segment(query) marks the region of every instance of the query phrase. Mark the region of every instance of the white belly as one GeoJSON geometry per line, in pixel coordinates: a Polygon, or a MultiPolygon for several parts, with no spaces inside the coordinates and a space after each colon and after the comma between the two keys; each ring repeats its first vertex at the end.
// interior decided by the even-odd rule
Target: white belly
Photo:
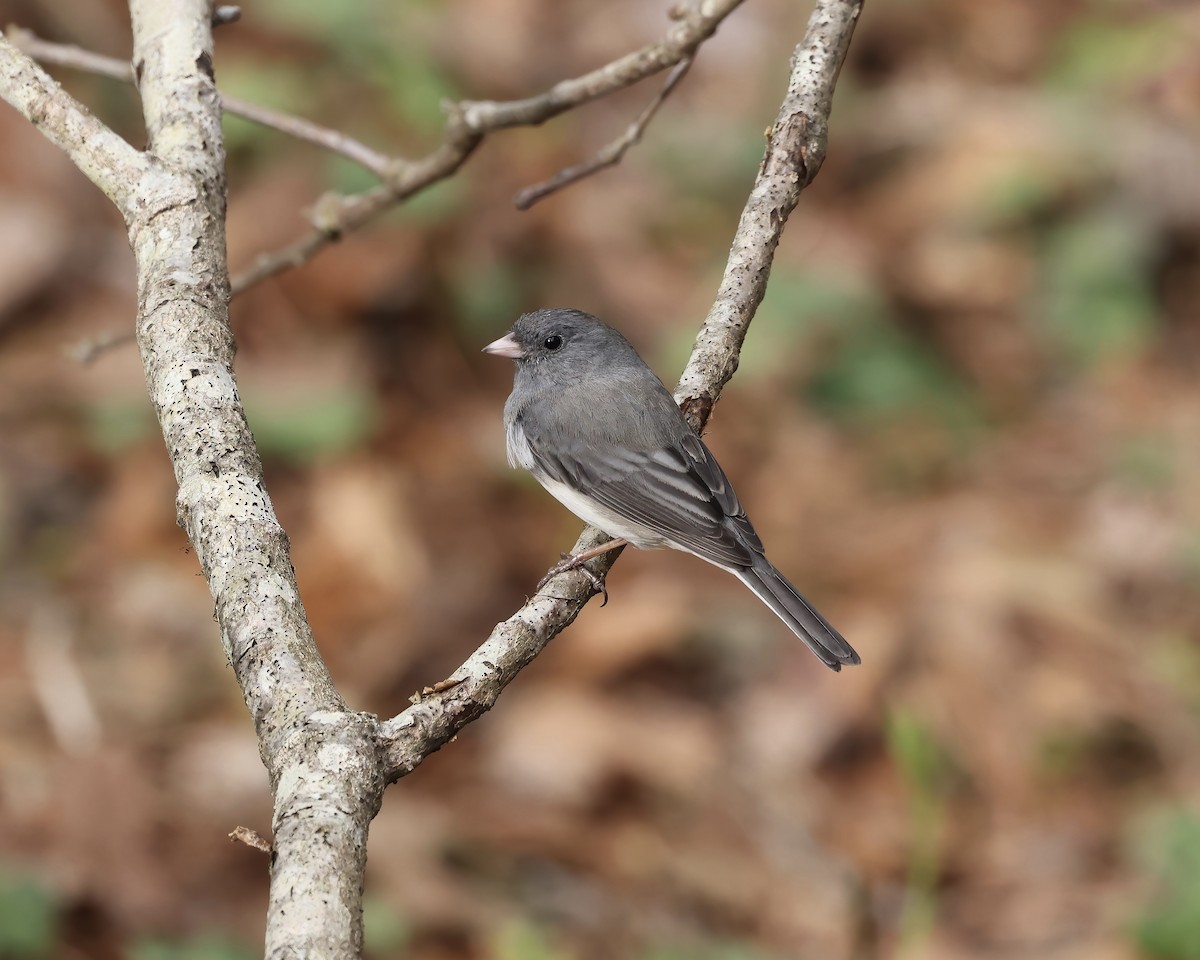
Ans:
{"type": "Polygon", "coordinates": [[[619,537],[640,548],[653,548],[667,546],[667,541],[654,530],[631,520],[587,498],[564,483],[539,475],[529,444],[520,426],[514,422],[509,424],[506,433],[508,462],[511,466],[523,468],[532,473],[545,489],[575,515],[587,523],[597,527],[615,538],[619,537]]]}
{"type": "Polygon", "coordinates": [[[622,538],[634,546],[645,549],[667,546],[667,541],[652,529],[628,519],[598,503],[585,497],[565,484],[552,479],[539,477],[534,474],[545,489],[575,515],[586,522],[597,527],[614,538],[622,538]]]}

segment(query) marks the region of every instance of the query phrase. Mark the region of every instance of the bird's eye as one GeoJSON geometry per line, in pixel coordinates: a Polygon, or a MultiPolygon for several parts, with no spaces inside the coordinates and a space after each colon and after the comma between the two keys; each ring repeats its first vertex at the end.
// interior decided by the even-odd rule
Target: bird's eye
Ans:
{"type": "Polygon", "coordinates": [[[559,335],[555,334],[547,337],[544,341],[543,345],[547,350],[554,351],[559,349],[563,343],[563,338],[559,335]]]}

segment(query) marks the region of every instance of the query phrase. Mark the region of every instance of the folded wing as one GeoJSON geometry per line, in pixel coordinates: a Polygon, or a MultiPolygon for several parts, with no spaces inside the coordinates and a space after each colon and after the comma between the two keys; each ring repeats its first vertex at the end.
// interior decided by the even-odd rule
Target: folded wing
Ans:
{"type": "Polygon", "coordinates": [[[603,449],[578,443],[559,445],[551,451],[527,431],[531,452],[538,468],[555,480],[569,485],[629,520],[658,532],[670,545],[683,549],[722,567],[752,566],[764,550],[725,474],[702,440],[691,432],[682,435],[677,444],[652,450],[637,450],[608,446],[603,449]]]}

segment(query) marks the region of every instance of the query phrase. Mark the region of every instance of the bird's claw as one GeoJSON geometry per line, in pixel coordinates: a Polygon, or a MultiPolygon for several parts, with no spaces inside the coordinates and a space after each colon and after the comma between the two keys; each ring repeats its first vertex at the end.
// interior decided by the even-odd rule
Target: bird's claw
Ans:
{"type": "Polygon", "coordinates": [[[608,603],[608,593],[605,578],[596,574],[587,568],[586,564],[590,557],[580,558],[568,553],[560,553],[561,560],[551,568],[538,584],[535,590],[541,590],[550,580],[559,575],[574,570],[580,571],[589,581],[594,591],[602,596],[602,607],[608,603]]]}

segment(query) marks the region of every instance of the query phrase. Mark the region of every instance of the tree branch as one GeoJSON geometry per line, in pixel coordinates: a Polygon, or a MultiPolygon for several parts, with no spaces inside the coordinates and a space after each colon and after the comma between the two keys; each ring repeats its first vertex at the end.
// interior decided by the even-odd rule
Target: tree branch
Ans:
{"type": "Polygon", "coordinates": [[[251,267],[233,277],[232,286],[234,295],[277,273],[303,263],[326,246],[372,220],[416,192],[455,173],[488,133],[518,125],[537,125],[575,107],[631,85],[694,56],[697,48],[713,35],[722,21],[744,0],[696,0],[675,14],[677,21],[662,39],[582,76],[562,81],[538,96],[515,101],[466,101],[447,105],[448,117],[441,145],[420,160],[395,159],[385,175],[383,185],[354,196],[326,196],[315,207],[314,231],[280,250],[260,255],[251,267]]]}
{"type": "MultiPolygon", "coordinates": [[[[419,191],[454,174],[489,132],[521,125],[537,125],[575,107],[634,84],[662,70],[690,62],[699,46],[714,34],[721,23],[744,0],[696,0],[672,14],[677,21],[662,39],[580,77],[564,80],[538,96],[515,101],[465,101],[446,105],[447,119],[442,142],[425,157],[415,160],[389,157],[344,134],[295,117],[226,96],[223,109],[346,156],[380,176],[384,183],[363,193],[348,196],[329,194],[319,200],[309,215],[315,230],[281,249],[259,255],[250,266],[232,277],[231,288],[233,296],[273,275],[303,264],[325,247],[371,221],[419,191]]],[[[38,59],[119,79],[132,80],[131,68],[121,61],[67,45],[47,42],[20,28],[9,28],[10,40],[38,59]]],[[[686,67],[671,74],[663,90],[626,133],[583,168],[563,172],[553,190],[616,162],[639,137],[661,104],[686,71],[686,67]]],[[[121,341],[114,337],[96,349],[80,348],[79,353],[89,359],[121,341]]]]}
{"type": "MultiPolygon", "coordinates": [[[[235,115],[344,156],[382,177],[392,162],[392,158],[339,131],[329,129],[307,120],[277,111],[222,93],[222,112],[235,115]]],[[[73,45],[50,42],[38,37],[31,31],[11,25],[5,32],[12,44],[36,60],[83,71],[130,83],[134,80],[131,65],[125,61],[95,53],[73,45]]],[[[227,9],[237,11],[237,7],[219,8],[217,12],[227,9]]]]}
{"type": "Polygon", "coordinates": [[[736,371],[741,348],[749,325],[765,293],[773,257],[784,227],[803,190],[817,174],[825,158],[833,93],[864,0],[818,0],[803,40],[793,53],[788,91],[767,137],[767,147],[754,185],[741,215],[716,299],[698,335],[674,397],[697,430],[706,422],[723,388],[736,371]]]}
{"type": "MultiPolygon", "coordinates": [[[[767,138],[766,152],[738,225],[723,280],[675,393],[692,426],[701,431],[723,389],[735,370],[746,331],[765,291],[774,254],[788,216],[824,159],[833,90],[864,0],[818,0],[803,41],[794,52],[788,92],[767,138]]],[[[447,679],[455,684],[422,699],[379,727],[385,747],[389,783],[407,774],[475,718],[490,709],[505,686],[563,629],[572,622],[595,590],[584,574],[575,571],[556,577],[509,619],[497,625],[487,640],[447,679]]],[[[608,536],[587,526],[572,551],[577,553],[601,544],[608,536]]],[[[596,571],[605,575],[617,557],[615,552],[598,559],[596,571]]]]}
{"type": "Polygon", "coordinates": [[[299,595],[286,536],[273,511],[232,371],[233,342],[228,325],[228,275],[224,238],[226,192],[219,98],[211,72],[211,9],[208,0],[130,0],[134,60],[153,160],[174,175],[168,195],[148,195],[128,225],[138,271],[137,338],[149,389],[177,479],[179,520],[191,539],[212,594],[224,646],[254,723],[274,796],[274,849],[266,941],[267,957],[358,955],[362,944],[361,899],[367,830],[381,799],[383,784],[372,718],[348,712],[318,654],[299,595]]]}
{"type": "Polygon", "coordinates": [[[20,112],[45,136],[63,150],[75,165],[125,214],[138,193],[141,179],[151,169],[146,157],[105,126],[81,104],[65,92],[58,83],[4,38],[0,36],[0,95],[20,112]]]}
{"type": "Polygon", "coordinates": [[[563,169],[547,180],[523,189],[517,194],[514,203],[518,210],[526,210],[542,199],[590,175],[619,163],[628,149],[639,142],[647,126],[662,105],[690,68],[692,61],[690,57],[681,61],[673,68],[661,90],[636,119],[620,136],[609,143],[594,156],[583,163],[563,169]]]}

